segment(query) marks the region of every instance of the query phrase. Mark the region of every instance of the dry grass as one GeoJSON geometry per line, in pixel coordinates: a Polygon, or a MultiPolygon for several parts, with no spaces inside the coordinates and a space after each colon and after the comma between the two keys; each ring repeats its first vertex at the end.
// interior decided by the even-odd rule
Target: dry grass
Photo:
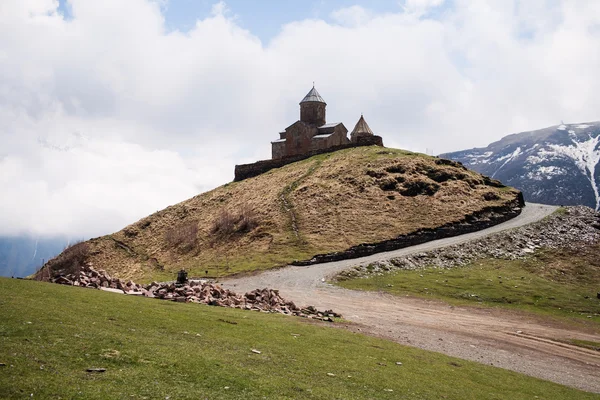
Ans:
{"type": "Polygon", "coordinates": [[[190,276],[213,276],[270,268],[298,259],[307,259],[316,254],[342,250],[361,243],[382,241],[423,228],[431,228],[462,219],[466,215],[488,206],[501,205],[516,198],[517,192],[465,169],[458,164],[419,154],[377,147],[362,147],[316,156],[244,181],[227,184],[151,215],[115,234],[89,241],[94,265],[126,278],[142,280],[171,278],[180,267],[190,271],[190,276]],[[194,238],[193,251],[183,252],[179,243],[187,243],[194,238]],[[197,229],[194,233],[183,228],[192,223],[197,229]]]}
{"type": "Polygon", "coordinates": [[[185,253],[189,252],[195,248],[197,243],[198,227],[198,220],[192,220],[190,221],[186,221],[179,225],[168,230],[165,234],[165,241],[171,246],[180,249],[181,252],[185,253]]]}
{"type": "Polygon", "coordinates": [[[237,212],[233,212],[226,209],[223,209],[213,223],[210,233],[214,236],[216,240],[226,240],[237,234],[242,235],[252,231],[258,224],[256,214],[247,204],[243,204],[237,212]]]}
{"type": "Polygon", "coordinates": [[[82,268],[88,260],[90,253],[90,245],[86,242],[77,242],[66,247],[60,255],[51,260],[34,274],[34,279],[42,281],[47,281],[59,275],[79,274],[82,268]]]}

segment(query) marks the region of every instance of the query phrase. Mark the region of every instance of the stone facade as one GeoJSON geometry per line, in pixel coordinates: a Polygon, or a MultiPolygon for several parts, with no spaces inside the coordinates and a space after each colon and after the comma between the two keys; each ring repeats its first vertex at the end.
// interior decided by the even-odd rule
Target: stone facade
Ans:
{"type": "MultiPolygon", "coordinates": [[[[326,121],[326,103],[314,87],[313,87],[300,103],[300,119],[280,133],[280,138],[272,142],[272,159],[277,159],[299,155],[344,145],[351,143],[347,136],[348,131],[343,123],[332,123],[328,124],[326,121]]],[[[356,127],[360,126],[360,134],[356,136],[361,136],[374,135],[362,117],[356,127]]],[[[357,139],[352,142],[357,144],[357,139]]]]}
{"type": "Polygon", "coordinates": [[[308,124],[316,126],[326,125],[326,103],[322,102],[314,101],[306,101],[301,104],[301,115],[300,120],[308,124]]]}

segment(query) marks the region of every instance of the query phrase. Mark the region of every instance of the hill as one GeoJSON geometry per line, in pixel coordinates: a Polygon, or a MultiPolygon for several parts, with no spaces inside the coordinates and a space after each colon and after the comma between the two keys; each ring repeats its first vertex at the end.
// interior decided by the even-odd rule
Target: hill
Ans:
{"type": "Polygon", "coordinates": [[[580,124],[564,124],[530,132],[524,132],[507,136],[485,147],[443,154],[439,156],[459,161],[470,168],[499,180],[506,184],[522,190],[526,200],[538,203],[560,205],[584,205],[600,210],[600,147],[600,121],[580,124]]]}
{"type": "Polygon", "coordinates": [[[506,370],[399,345],[388,341],[331,328],[342,323],[308,323],[305,319],[194,304],[177,303],[23,280],[0,278],[0,301],[3,321],[0,327],[0,399],[40,398],[129,399],[314,399],[333,398],[356,399],[396,399],[404,396],[421,399],[509,398],[514,399],[598,399],[598,395],[580,391],[506,370]]]}
{"type": "Polygon", "coordinates": [[[155,213],[113,234],[90,240],[64,253],[48,264],[53,270],[70,263],[71,258],[90,263],[97,269],[103,269],[124,279],[150,280],[173,279],[176,271],[184,267],[193,276],[221,276],[285,265],[295,260],[306,260],[317,254],[338,252],[363,243],[377,243],[425,229],[432,229],[452,223],[466,225],[479,212],[518,204],[519,192],[464,168],[457,163],[420,154],[374,146],[344,150],[312,157],[246,180],[230,183],[155,213]]]}

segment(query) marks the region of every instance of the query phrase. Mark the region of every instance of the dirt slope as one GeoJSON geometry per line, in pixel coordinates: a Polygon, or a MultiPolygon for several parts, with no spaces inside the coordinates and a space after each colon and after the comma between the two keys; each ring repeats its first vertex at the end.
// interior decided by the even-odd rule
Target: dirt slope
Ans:
{"type": "Polygon", "coordinates": [[[378,147],[363,147],[316,156],[240,182],[230,183],[155,213],[113,234],[87,241],[82,250],[96,269],[103,269],[122,278],[134,278],[140,281],[155,279],[173,279],[175,271],[185,267],[192,276],[223,276],[239,272],[265,269],[283,265],[295,260],[308,259],[317,254],[343,250],[355,245],[386,240],[424,228],[433,228],[449,223],[463,220],[465,216],[491,206],[502,206],[515,201],[519,192],[454,163],[420,154],[378,147]]]}

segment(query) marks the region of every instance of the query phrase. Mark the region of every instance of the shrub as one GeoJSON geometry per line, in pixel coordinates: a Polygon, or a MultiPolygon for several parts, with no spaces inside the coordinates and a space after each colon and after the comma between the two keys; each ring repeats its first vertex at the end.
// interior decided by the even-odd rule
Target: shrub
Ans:
{"type": "Polygon", "coordinates": [[[178,247],[181,251],[186,252],[191,251],[196,246],[198,230],[198,220],[190,220],[192,221],[185,222],[167,231],[165,235],[165,239],[168,244],[173,247],[178,247]]]}
{"type": "MultiPolygon", "coordinates": [[[[422,164],[417,167],[417,171],[425,175],[432,180],[439,183],[445,182],[449,180],[464,180],[467,176],[462,172],[458,171],[454,168],[438,168],[428,165],[424,165],[422,164]]],[[[436,164],[438,164],[437,161],[441,161],[436,159],[436,164]]]]}
{"type": "Polygon", "coordinates": [[[434,194],[438,191],[440,186],[435,183],[418,180],[415,181],[404,183],[404,188],[399,191],[401,195],[406,196],[413,197],[419,195],[426,195],[430,196],[434,194]]]}
{"type": "Polygon", "coordinates": [[[35,279],[45,281],[61,275],[70,275],[68,274],[78,275],[86,263],[89,256],[89,245],[85,242],[77,242],[66,247],[61,254],[51,260],[39,270],[36,272],[35,279]]]}
{"type": "Polygon", "coordinates": [[[220,238],[228,237],[235,234],[242,234],[252,231],[258,224],[256,214],[249,206],[243,205],[236,213],[223,209],[213,223],[211,230],[211,234],[213,234],[220,238]]]}
{"type": "Polygon", "coordinates": [[[382,190],[387,191],[395,190],[397,186],[397,181],[391,178],[386,178],[382,179],[377,182],[379,186],[382,190]]]}
{"type": "Polygon", "coordinates": [[[404,173],[406,172],[406,168],[402,165],[401,164],[397,164],[386,168],[386,171],[390,173],[404,173]]]}
{"type": "Polygon", "coordinates": [[[250,231],[258,225],[255,212],[247,206],[243,206],[240,211],[239,216],[239,220],[237,226],[237,233],[245,233],[250,231]]]}
{"type": "Polygon", "coordinates": [[[468,169],[460,162],[441,158],[435,160],[435,164],[438,165],[444,165],[451,166],[465,170],[468,169]]]}
{"type": "Polygon", "coordinates": [[[507,187],[499,181],[495,179],[493,179],[487,176],[483,176],[484,182],[485,185],[500,188],[502,188],[507,187]]]}
{"type": "Polygon", "coordinates": [[[436,182],[441,183],[450,180],[462,180],[467,176],[463,173],[449,170],[438,169],[440,170],[433,169],[427,172],[428,177],[436,182]]]}
{"type": "Polygon", "coordinates": [[[488,201],[499,200],[500,198],[501,197],[497,194],[493,192],[487,192],[483,194],[483,196],[484,200],[488,201]]]}
{"type": "Polygon", "coordinates": [[[366,175],[367,175],[374,178],[380,178],[386,175],[386,173],[382,171],[379,171],[370,169],[366,171],[366,175]]]}

